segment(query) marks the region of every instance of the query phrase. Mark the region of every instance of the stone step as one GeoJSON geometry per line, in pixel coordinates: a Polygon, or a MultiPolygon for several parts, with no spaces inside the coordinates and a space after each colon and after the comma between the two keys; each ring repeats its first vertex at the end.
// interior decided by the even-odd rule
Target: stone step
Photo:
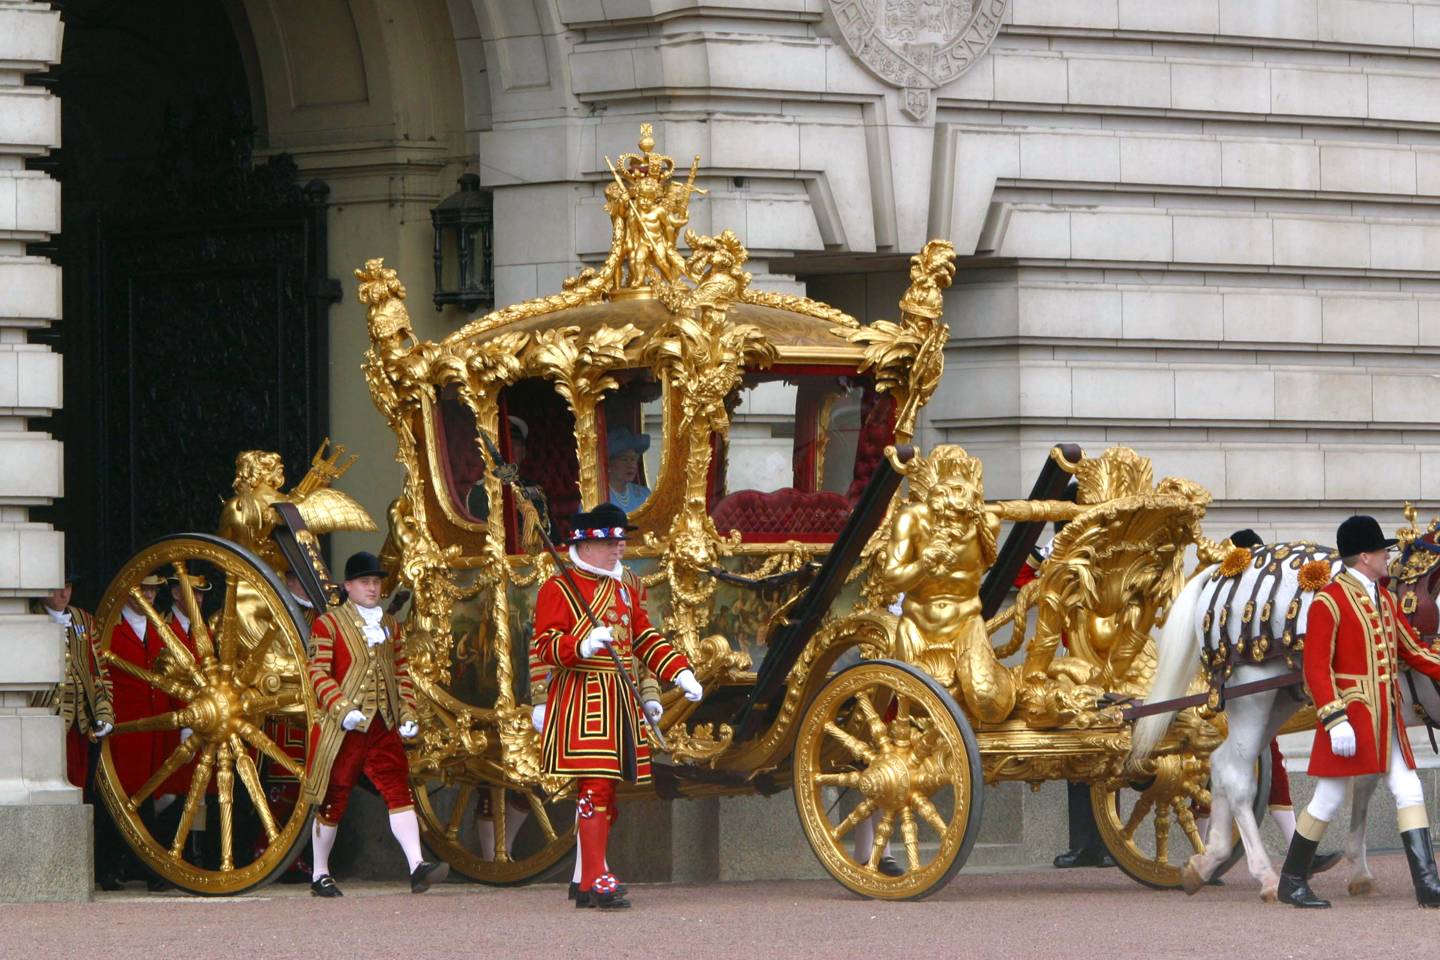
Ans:
{"type": "Polygon", "coordinates": [[[1025,845],[1017,843],[975,843],[963,869],[972,867],[1007,866],[1021,865],[1026,862],[1025,845]]]}

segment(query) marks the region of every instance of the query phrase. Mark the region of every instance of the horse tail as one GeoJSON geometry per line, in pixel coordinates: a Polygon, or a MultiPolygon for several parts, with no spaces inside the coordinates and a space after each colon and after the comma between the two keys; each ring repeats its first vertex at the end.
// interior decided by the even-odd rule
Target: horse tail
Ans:
{"type": "MultiPolygon", "coordinates": [[[[1193,576],[1172,606],[1158,642],[1157,661],[1152,684],[1146,703],[1154,703],[1174,699],[1184,695],[1195,675],[1197,669],[1201,636],[1195,625],[1195,614],[1201,596],[1208,581],[1208,568],[1193,576]]],[[[1170,710],[1140,718],[1134,725],[1129,763],[1133,764],[1146,759],[1165,734],[1176,712],[1170,710]]]]}

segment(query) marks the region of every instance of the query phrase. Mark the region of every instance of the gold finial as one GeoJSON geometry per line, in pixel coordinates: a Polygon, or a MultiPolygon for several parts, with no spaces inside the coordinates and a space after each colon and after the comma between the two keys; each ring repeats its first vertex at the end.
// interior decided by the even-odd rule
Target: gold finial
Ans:
{"type": "Polygon", "coordinates": [[[655,144],[653,133],[653,124],[649,122],[645,122],[641,124],[641,130],[640,139],[638,145],[641,150],[647,153],[652,150],[655,144]]]}

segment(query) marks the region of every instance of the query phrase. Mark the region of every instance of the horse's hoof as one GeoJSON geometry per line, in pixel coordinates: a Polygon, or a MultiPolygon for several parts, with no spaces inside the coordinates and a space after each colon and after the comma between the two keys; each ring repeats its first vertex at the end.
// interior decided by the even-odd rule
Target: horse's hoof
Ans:
{"type": "Polygon", "coordinates": [[[1199,892],[1206,885],[1206,881],[1201,875],[1194,862],[1194,856],[1186,864],[1182,871],[1182,888],[1187,895],[1193,895],[1199,892]]]}
{"type": "Polygon", "coordinates": [[[1379,891],[1374,878],[1369,876],[1353,877],[1348,883],[1347,888],[1348,895],[1356,897],[1377,895],[1379,891]]]}
{"type": "Polygon", "coordinates": [[[1263,888],[1260,895],[1261,902],[1269,903],[1273,903],[1277,902],[1277,887],[1263,888]]]}

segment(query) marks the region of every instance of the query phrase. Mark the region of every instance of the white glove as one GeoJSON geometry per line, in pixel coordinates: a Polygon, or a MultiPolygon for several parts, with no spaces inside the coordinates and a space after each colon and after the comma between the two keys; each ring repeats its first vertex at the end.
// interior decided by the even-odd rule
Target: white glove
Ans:
{"type": "Polygon", "coordinates": [[[113,729],[113,724],[106,722],[101,722],[93,729],[96,739],[105,738],[113,729]]]}
{"type": "Polygon", "coordinates": [[[531,718],[532,725],[537,733],[543,733],[546,713],[546,704],[543,703],[532,707],[531,718]]]}
{"type": "Polygon", "coordinates": [[[659,701],[653,700],[648,700],[644,702],[643,706],[646,717],[652,722],[658,723],[663,714],[663,706],[659,701]]]}
{"type": "Polygon", "coordinates": [[[594,656],[603,648],[615,641],[610,627],[595,627],[579,645],[579,654],[583,660],[594,656]]]}
{"type": "Polygon", "coordinates": [[[342,720],[342,728],[346,731],[355,731],[365,720],[365,716],[363,712],[359,710],[350,710],[342,720]]]}
{"type": "Polygon", "coordinates": [[[415,737],[418,733],[419,728],[417,722],[413,720],[406,720],[400,724],[398,731],[401,736],[408,739],[415,737]]]}
{"type": "Polygon", "coordinates": [[[180,731],[180,742],[183,743],[193,734],[193,730],[190,728],[182,728],[180,731]]]}
{"type": "Polygon", "coordinates": [[[1332,751],[1339,757],[1353,757],[1356,752],[1356,736],[1353,728],[1347,720],[1343,720],[1328,730],[1332,751]]]}
{"type": "Polygon", "coordinates": [[[684,692],[685,699],[694,702],[699,702],[703,695],[703,689],[691,670],[686,669],[677,675],[675,682],[684,692]]]}

